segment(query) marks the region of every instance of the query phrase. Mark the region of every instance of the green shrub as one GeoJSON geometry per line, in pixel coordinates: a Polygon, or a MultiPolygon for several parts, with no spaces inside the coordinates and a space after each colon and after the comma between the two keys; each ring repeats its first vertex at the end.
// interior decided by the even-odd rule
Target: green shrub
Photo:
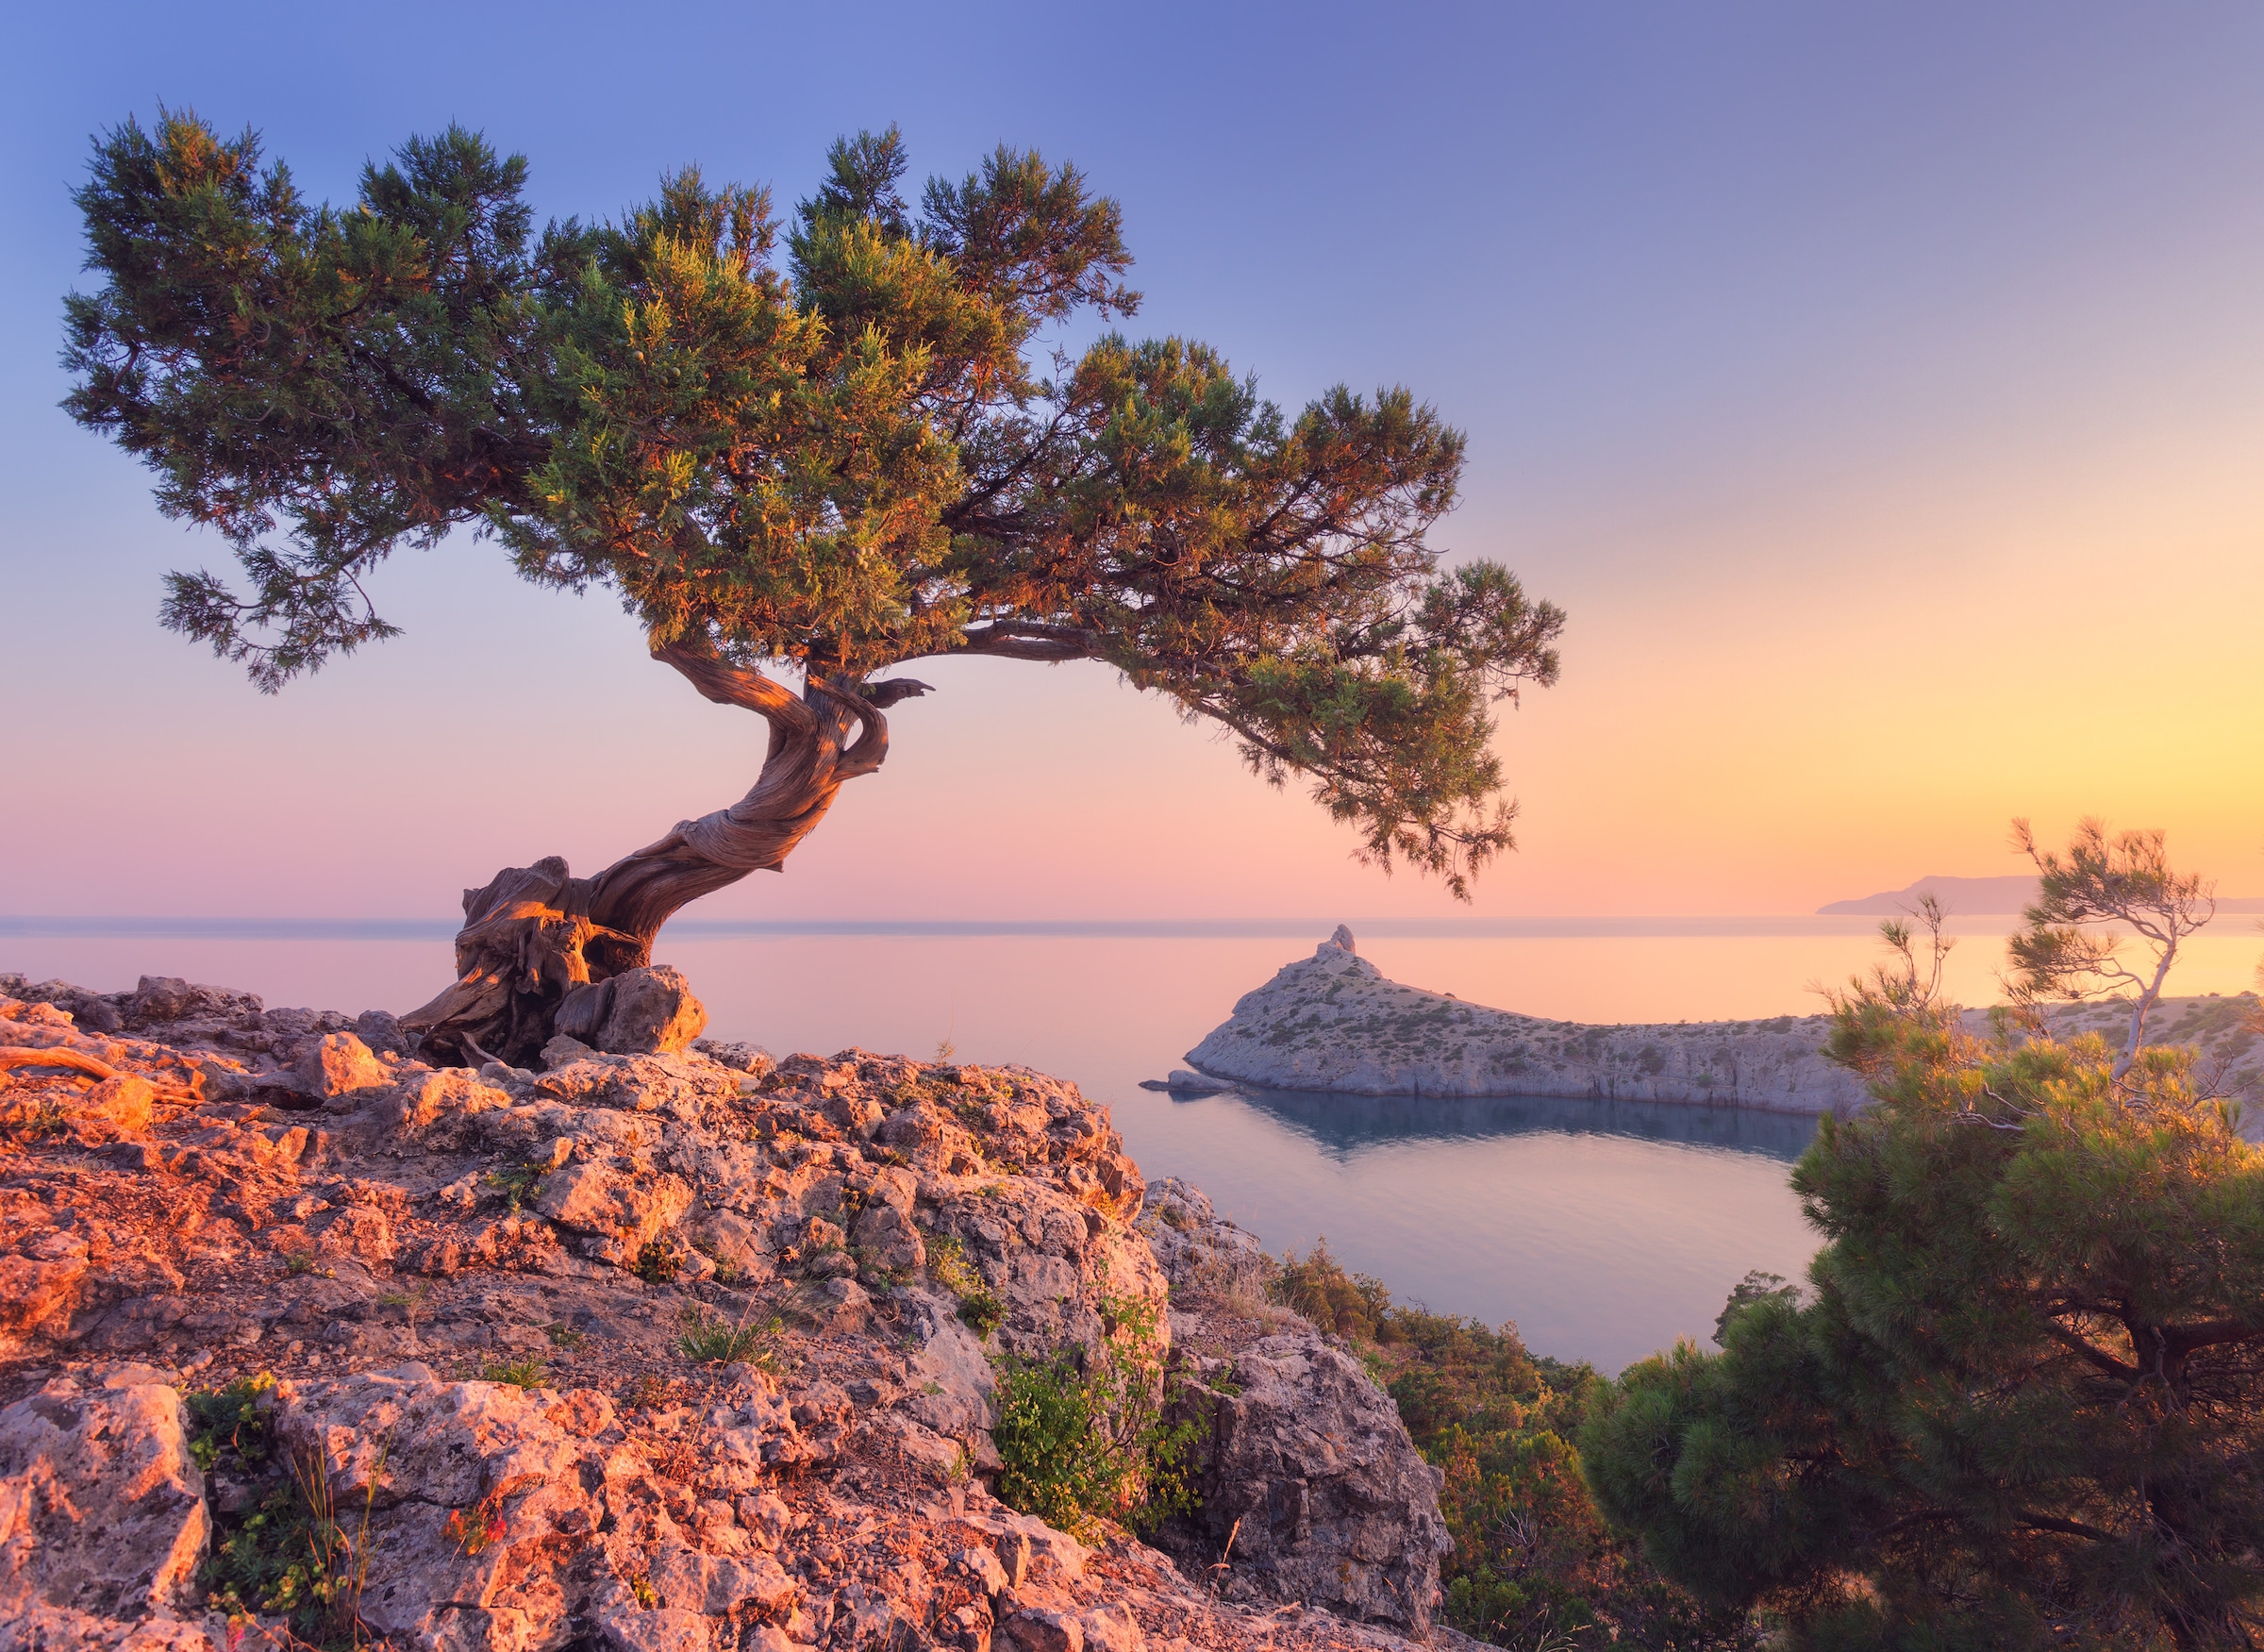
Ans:
{"type": "Polygon", "coordinates": [[[1164,1373],[1157,1310],[1153,1304],[1103,1295],[1098,1306],[1110,1331],[1097,1352],[1067,1347],[1039,1360],[997,1353],[999,1422],[992,1434],[1002,1461],[996,1495],[1009,1506],[1079,1536],[1090,1536],[1102,1521],[1120,1520],[1143,1529],[1195,1504],[1185,1473],[1189,1448],[1198,1430],[1194,1422],[1166,1425],[1164,1373]]]}
{"type": "Polygon", "coordinates": [[[775,1317],[759,1327],[732,1322],[697,1309],[686,1309],[683,1330],[678,1339],[679,1351],[688,1359],[700,1363],[743,1362],[773,1370],[777,1362],[774,1342],[783,1329],[783,1321],[775,1317]]]}
{"type": "Polygon", "coordinates": [[[524,1389],[542,1387],[550,1378],[546,1366],[541,1360],[530,1354],[508,1360],[491,1360],[484,1363],[479,1374],[480,1380],[516,1386],[524,1389]]]}
{"type": "Polygon", "coordinates": [[[1440,1506],[1456,1546],[1440,1566],[1445,1623],[1476,1639],[1523,1649],[1623,1645],[1688,1652],[1740,1652],[1758,1644],[1758,1631],[1743,1613],[1707,1609],[1660,1579],[1636,1544],[1615,1535],[1599,1516],[1582,1478],[1580,1457],[1570,1443],[1605,1385],[1592,1370],[1529,1354],[1512,1325],[1498,1327],[1397,1304],[1379,1281],[1347,1272],[1323,1243],[1307,1257],[1286,1256],[1274,1293],[1306,1316],[1340,1328],[1393,1399],[1420,1452],[1443,1474],[1440,1506]]]}
{"type": "Polygon", "coordinates": [[[674,1249],[662,1241],[656,1239],[645,1243],[639,1252],[634,1268],[636,1275],[649,1283],[668,1283],[677,1279],[681,1270],[681,1259],[674,1249]]]}
{"type": "Polygon", "coordinates": [[[369,1560],[369,1514],[384,1459],[373,1473],[357,1533],[350,1534],[338,1517],[333,1488],[320,1453],[289,1459],[288,1470],[251,1513],[232,1522],[225,1519],[200,1574],[209,1607],[236,1621],[256,1613],[287,1617],[296,1644],[325,1648],[352,1647],[362,1643],[358,1608],[369,1560]]]}
{"type": "Polygon", "coordinates": [[[543,1172],[535,1166],[521,1164],[488,1172],[484,1178],[485,1183],[502,1196],[508,1210],[514,1212],[532,1203],[539,1193],[543,1172]]]}
{"type": "Polygon", "coordinates": [[[929,1235],[925,1237],[926,1270],[931,1281],[958,1298],[958,1317],[980,1336],[987,1339],[1004,1319],[1004,1306],[968,1259],[962,1243],[953,1235],[929,1235]]]}
{"type": "Polygon", "coordinates": [[[1322,1237],[1309,1256],[1301,1259],[1293,1250],[1286,1254],[1271,1290],[1276,1300],[1324,1330],[1332,1331],[1357,1343],[1375,1341],[1390,1311],[1391,1299],[1388,1287],[1372,1276],[1348,1274],[1328,1250],[1326,1239],[1322,1237]]]}
{"type": "Polygon", "coordinates": [[[932,1281],[956,1296],[964,1298],[983,1289],[983,1281],[967,1259],[961,1240],[950,1235],[930,1235],[925,1238],[926,1269],[932,1281]]]}
{"type": "Polygon", "coordinates": [[[210,1472],[225,1455],[233,1460],[229,1467],[247,1476],[265,1470],[275,1445],[268,1412],[260,1402],[276,1388],[275,1376],[262,1372],[259,1376],[240,1378],[222,1389],[191,1392],[183,1401],[190,1417],[190,1451],[202,1471],[210,1472]]]}
{"type": "Polygon", "coordinates": [[[979,1337],[988,1339],[1004,1318],[1005,1311],[1002,1300],[989,1290],[979,1290],[961,1299],[958,1309],[959,1317],[979,1337]]]}

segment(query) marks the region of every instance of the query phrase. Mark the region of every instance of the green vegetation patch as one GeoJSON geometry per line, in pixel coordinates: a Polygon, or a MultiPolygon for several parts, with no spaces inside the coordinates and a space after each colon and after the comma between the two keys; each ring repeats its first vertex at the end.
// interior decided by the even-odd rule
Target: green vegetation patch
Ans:
{"type": "Polygon", "coordinates": [[[1120,1521],[1142,1531],[1195,1506],[1187,1473],[1198,1423],[1166,1423],[1166,1381],[1157,1307],[1150,1303],[1104,1295],[1098,1306],[1109,1332],[1098,1350],[1068,1346],[1039,1360],[997,1353],[999,1421],[992,1435],[1002,1461],[996,1495],[1008,1506],[1082,1538],[1091,1539],[1105,1522],[1120,1521]]]}
{"type": "Polygon", "coordinates": [[[1484,1642],[1519,1648],[1645,1647],[1680,1652],[1744,1652],[1762,1644],[1760,1629],[1740,1610],[1709,1606],[1659,1577],[1636,1543],[1613,1533],[1591,1502],[1573,1439],[1608,1385],[1590,1367],[1529,1354],[1512,1325],[1497,1327],[1396,1303],[1381,1280],[1346,1270],[1322,1242],[1309,1256],[1286,1256],[1271,1291],[1278,1301],[1349,1341],[1393,1399],[1420,1452],[1445,1475],[1440,1503],[1456,1548],[1442,1563],[1443,1616],[1451,1627],[1484,1642]]]}

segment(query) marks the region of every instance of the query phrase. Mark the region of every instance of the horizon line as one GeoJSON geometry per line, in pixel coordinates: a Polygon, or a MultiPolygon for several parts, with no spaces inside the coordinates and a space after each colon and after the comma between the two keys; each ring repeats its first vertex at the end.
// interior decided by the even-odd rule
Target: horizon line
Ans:
{"type": "MultiPolygon", "coordinates": [[[[810,937],[1138,939],[1326,939],[1340,922],[1355,933],[1382,939],[1656,938],[1865,932],[1876,928],[1878,914],[1806,913],[1618,914],[1539,914],[1511,917],[1344,919],[1330,921],[1298,918],[1066,919],[877,918],[686,919],[667,924],[661,935],[686,941],[810,937]]],[[[88,939],[424,941],[451,939],[461,927],[460,920],[435,918],[263,917],[0,914],[0,938],[88,939]]],[[[1990,927],[2008,927],[2018,913],[1951,913],[1952,920],[1996,921],[1990,927]]]]}

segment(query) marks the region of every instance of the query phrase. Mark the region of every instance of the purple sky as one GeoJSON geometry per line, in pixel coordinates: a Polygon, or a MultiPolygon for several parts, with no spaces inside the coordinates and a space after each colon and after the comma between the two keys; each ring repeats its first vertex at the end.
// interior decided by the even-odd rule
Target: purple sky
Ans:
{"type": "MultiPolygon", "coordinates": [[[[224,546],[155,514],[144,473],[57,412],[60,294],[79,277],[72,187],[93,130],[164,101],[261,130],[312,194],[347,197],[363,159],[456,117],[530,157],[539,212],[616,212],[684,161],[796,198],[837,133],[900,122],[920,172],[961,172],[1001,139],[1076,160],[1124,205],[1146,330],[1205,337],[1291,406],[1332,383],[1407,382],[1472,434],[1468,497],[1440,542],[1504,559],[1571,612],[1563,684],[1507,720],[1502,745],[1524,808],[1523,851],[1479,888],[1478,912],[1799,911],[1930,874],[2006,873],[2008,815],[2059,836],[2083,811],[2171,829],[2174,850],[2244,894],[2264,885],[2264,11],[2248,5],[914,8],[258,7],[222,4],[21,16],[6,61],[8,237],[0,241],[0,677],[11,759],[0,814],[0,912],[445,915],[461,885],[548,851],[589,870],[744,790],[760,748],[752,719],[697,702],[611,606],[518,586],[490,546],[404,556],[380,577],[380,605],[410,633],[268,699],[153,622],[164,568],[226,561],[224,546]]],[[[789,869],[705,902],[701,916],[1448,913],[1436,886],[1352,865],[1343,834],[1101,670],[979,661],[921,670],[945,693],[900,709],[889,769],[853,786],[789,869]]]]}

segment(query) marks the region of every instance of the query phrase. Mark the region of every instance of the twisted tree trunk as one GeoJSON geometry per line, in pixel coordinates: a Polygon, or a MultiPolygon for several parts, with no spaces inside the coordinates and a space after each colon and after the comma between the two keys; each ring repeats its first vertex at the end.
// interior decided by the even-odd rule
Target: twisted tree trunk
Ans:
{"type": "Polygon", "coordinates": [[[574,992],[650,962],[653,942],[669,917],[689,903],[758,870],[775,870],[824,816],[842,782],[879,769],[890,746],[884,707],[928,691],[909,678],[867,685],[811,672],[801,696],[760,673],[729,665],[705,647],[677,643],[654,651],[711,701],[744,707],[766,718],[770,732],[765,763],[753,788],[734,806],[677,825],[665,836],[588,878],[574,877],[558,856],[498,873],[487,886],[464,893],[465,923],[456,940],[458,981],[436,998],[402,1019],[403,1027],[422,1035],[420,1053],[427,1060],[469,1064],[492,1057],[519,1066],[529,1063],[553,1034],[560,1005],[574,992]]]}

